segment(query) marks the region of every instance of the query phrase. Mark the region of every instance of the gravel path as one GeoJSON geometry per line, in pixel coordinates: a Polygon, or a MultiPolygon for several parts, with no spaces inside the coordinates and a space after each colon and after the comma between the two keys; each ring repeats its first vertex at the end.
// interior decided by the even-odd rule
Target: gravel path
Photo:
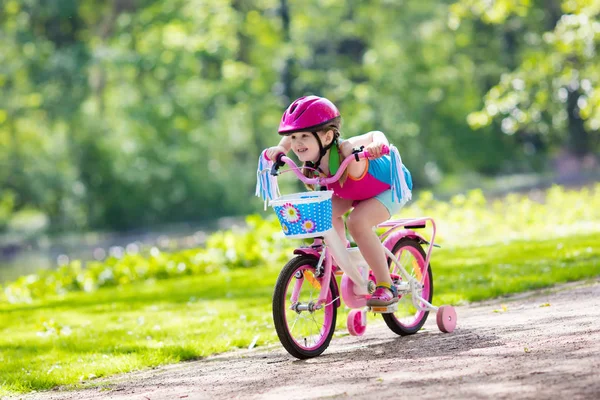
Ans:
{"type": "Polygon", "coordinates": [[[53,391],[16,397],[26,399],[140,399],[287,399],[348,398],[357,399],[418,397],[422,399],[454,398],[459,399],[530,399],[600,399],[600,278],[593,282],[568,284],[551,289],[457,308],[458,326],[453,334],[442,334],[435,324],[435,315],[431,314],[422,332],[408,337],[395,336],[379,318],[371,317],[364,337],[336,336],[327,351],[319,357],[305,361],[296,360],[287,354],[280,346],[228,353],[199,361],[182,363],[93,381],[95,386],[77,391],[53,391]]]}

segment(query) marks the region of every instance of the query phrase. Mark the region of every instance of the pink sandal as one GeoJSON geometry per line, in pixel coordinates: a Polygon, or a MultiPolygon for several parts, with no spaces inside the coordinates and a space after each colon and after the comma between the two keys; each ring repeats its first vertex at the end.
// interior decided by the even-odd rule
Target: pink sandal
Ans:
{"type": "Polygon", "coordinates": [[[397,289],[393,284],[392,287],[388,288],[384,286],[377,286],[375,291],[367,301],[367,306],[387,306],[397,302],[399,298],[398,297],[397,289]]]}

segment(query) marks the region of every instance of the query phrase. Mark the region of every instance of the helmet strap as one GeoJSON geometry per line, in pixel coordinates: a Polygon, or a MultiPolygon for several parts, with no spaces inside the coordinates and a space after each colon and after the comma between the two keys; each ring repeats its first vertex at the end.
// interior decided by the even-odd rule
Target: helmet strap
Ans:
{"type": "Polygon", "coordinates": [[[323,172],[320,168],[320,164],[323,157],[331,147],[335,144],[336,140],[334,136],[334,138],[327,146],[323,146],[323,145],[317,132],[313,131],[312,133],[315,137],[319,146],[319,157],[314,166],[315,169],[322,173],[323,172]]]}

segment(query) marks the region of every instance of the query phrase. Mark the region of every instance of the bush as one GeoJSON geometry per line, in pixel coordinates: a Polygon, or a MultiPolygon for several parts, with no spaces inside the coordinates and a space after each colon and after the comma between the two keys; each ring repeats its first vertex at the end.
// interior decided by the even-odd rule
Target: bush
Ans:
{"type": "MultiPolygon", "coordinates": [[[[266,219],[259,215],[247,216],[245,229],[237,228],[217,232],[209,236],[205,247],[172,252],[162,252],[153,247],[148,254],[126,254],[120,258],[111,257],[103,262],[93,261],[84,264],[76,260],[55,270],[43,270],[35,274],[24,276],[6,285],[0,293],[0,302],[30,302],[35,299],[75,291],[92,291],[102,287],[125,285],[135,282],[156,279],[166,279],[186,275],[199,275],[221,270],[262,266],[286,263],[298,241],[282,240],[279,223],[271,213],[266,219]]],[[[528,196],[512,194],[502,199],[488,201],[480,190],[453,197],[449,202],[437,202],[430,193],[426,192],[400,213],[402,217],[432,216],[436,219],[438,231],[436,243],[452,247],[480,245],[501,241],[520,239],[544,239],[550,236],[565,236],[570,234],[600,231],[600,184],[572,192],[556,186],[545,192],[534,193],[528,196]]]]}

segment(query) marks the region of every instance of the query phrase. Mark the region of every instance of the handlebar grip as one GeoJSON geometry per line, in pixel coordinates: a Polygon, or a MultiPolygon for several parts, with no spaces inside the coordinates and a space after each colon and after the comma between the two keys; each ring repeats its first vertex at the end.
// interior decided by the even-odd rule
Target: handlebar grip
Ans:
{"type": "Polygon", "coordinates": [[[282,160],[282,159],[285,155],[285,153],[279,153],[276,158],[276,160],[273,165],[270,172],[272,176],[277,176],[278,174],[278,170],[279,168],[284,166],[285,164],[282,160]]]}
{"type": "MultiPolygon", "coordinates": [[[[285,156],[285,153],[281,152],[277,154],[276,160],[279,161],[280,159],[280,157],[285,156]]],[[[266,151],[264,151],[263,154],[264,159],[268,161],[272,161],[271,160],[268,156],[266,151]]]]}
{"type": "MultiPolygon", "coordinates": [[[[389,146],[385,145],[383,145],[382,148],[381,155],[388,155],[390,154],[390,150],[389,146]]],[[[363,157],[365,158],[369,158],[370,156],[369,152],[365,150],[365,151],[362,152],[363,157]]],[[[358,157],[357,160],[358,162],[358,157]]]]}

